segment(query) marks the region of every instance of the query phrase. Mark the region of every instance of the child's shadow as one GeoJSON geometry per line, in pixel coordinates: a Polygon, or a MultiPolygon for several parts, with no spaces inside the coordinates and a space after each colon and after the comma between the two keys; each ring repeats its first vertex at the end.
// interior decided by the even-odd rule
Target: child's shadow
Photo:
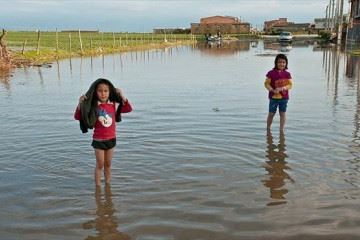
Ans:
{"type": "Polygon", "coordinates": [[[270,192],[270,196],[273,201],[272,201],[267,204],[268,206],[273,205],[286,204],[285,196],[288,192],[288,190],[285,185],[286,185],[286,180],[294,181],[290,176],[285,170],[290,169],[285,159],[289,156],[285,153],[286,151],[285,137],[284,133],[280,133],[279,140],[279,144],[274,144],[273,139],[271,132],[267,132],[267,147],[266,156],[268,159],[266,162],[265,169],[268,173],[267,179],[262,181],[264,185],[269,188],[270,192]]]}
{"type": "Polygon", "coordinates": [[[95,193],[96,207],[97,205],[96,214],[96,218],[87,222],[83,223],[83,229],[94,229],[98,232],[96,236],[88,236],[84,239],[87,240],[113,239],[120,240],[131,240],[130,236],[124,233],[118,232],[118,220],[114,214],[116,211],[113,204],[112,199],[112,195],[111,188],[109,185],[105,185],[105,192],[103,200],[100,187],[96,187],[95,193]]]}

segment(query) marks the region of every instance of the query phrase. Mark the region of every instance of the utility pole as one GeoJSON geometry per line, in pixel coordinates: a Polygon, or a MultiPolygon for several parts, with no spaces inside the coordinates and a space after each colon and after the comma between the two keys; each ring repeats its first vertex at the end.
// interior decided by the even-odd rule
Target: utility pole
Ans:
{"type": "Polygon", "coordinates": [[[343,0],[340,0],[340,11],[339,15],[340,17],[338,27],[337,42],[337,44],[341,44],[342,34],[343,17],[343,0]]]}
{"type": "Polygon", "coordinates": [[[338,28],[337,30],[339,19],[339,0],[336,0],[336,3],[334,17],[334,34],[335,32],[337,33],[338,28]]]}
{"type": "Polygon", "coordinates": [[[332,21],[331,32],[332,34],[335,26],[334,9],[335,11],[335,0],[332,0],[332,12],[331,17],[332,15],[332,21]]]}
{"type": "Polygon", "coordinates": [[[329,32],[331,29],[330,21],[331,17],[331,1],[333,0],[329,0],[328,8],[329,12],[328,10],[327,26],[329,32]]]}
{"type": "Polygon", "coordinates": [[[327,4],[326,9],[325,23],[324,26],[326,32],[327,32],[329,28],[328,21],[328,16],[329,18],[328,14],[329,4],[328,6],[327,4]]]}

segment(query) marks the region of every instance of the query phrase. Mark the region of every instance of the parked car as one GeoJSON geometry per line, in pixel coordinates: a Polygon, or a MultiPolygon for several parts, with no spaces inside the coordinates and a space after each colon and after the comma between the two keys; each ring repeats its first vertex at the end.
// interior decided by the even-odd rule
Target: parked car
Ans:
{"type": "Polygon", "coordinates": [[[291,32],[281,32],[281,34],[279,36],[279,41],[282,42],[292,42],[293,38],[293,36],[291,32]]]}

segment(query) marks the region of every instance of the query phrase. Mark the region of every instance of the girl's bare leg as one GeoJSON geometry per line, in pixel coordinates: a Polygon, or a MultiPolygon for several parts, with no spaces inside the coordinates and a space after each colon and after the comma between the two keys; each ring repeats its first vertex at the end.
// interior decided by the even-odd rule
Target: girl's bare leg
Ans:
{"type": "Polygon", "coordinates": [[[101,177],[102,171],[104,167],[105,155],[105,151],[100,149],[95,149],[96,165],[94,174],[95,178],[95,184],[96,186],[100,186],[101,184],[101,177]]]}
{"type": "Polygon", "coordinates": [[[286,119],[286,112],[279,112],[280,114],[280,132],[284,132],[284,130],[286,119]]]}
{"type": "Polygon", "coordinates": [[[106,184],[110,184],[111,176],[111,164],[113,156],[114,150],[116,148],[111,148],[113,149],[106,150],[105,153],[104,169],[105,181],[106,184]]]}
{"type": "Polygon", "coordinates": [[[267,131],[270,131],[271,129],[271,124],[272,126],[273,119],[275,115],[275,113],[270,112],[268,113],[267,122],[267,131]]]}

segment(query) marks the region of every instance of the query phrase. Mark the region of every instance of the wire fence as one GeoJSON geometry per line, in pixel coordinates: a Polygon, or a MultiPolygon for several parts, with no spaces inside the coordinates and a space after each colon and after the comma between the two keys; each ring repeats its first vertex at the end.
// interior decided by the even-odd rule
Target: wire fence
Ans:
{"type": "Polygon", "coordinates": [[[25,52],[34,51],[38,54],[42,51],[53,51],[57,53],[64,52],[82,54],[86,52],[104,52],[124,50],[131,48],[154,44],[171,43],[182,41],[196,41],[196,36],[189,34],[165,34],[143,33],[119,33],[109,32],[87,31],[71,31],[63,32],[53,31],[55,32],[43,31],[35,31],[13,32],[9,31],[7,37],[8,47],[20,51],[24,54],[25,52]]]}

